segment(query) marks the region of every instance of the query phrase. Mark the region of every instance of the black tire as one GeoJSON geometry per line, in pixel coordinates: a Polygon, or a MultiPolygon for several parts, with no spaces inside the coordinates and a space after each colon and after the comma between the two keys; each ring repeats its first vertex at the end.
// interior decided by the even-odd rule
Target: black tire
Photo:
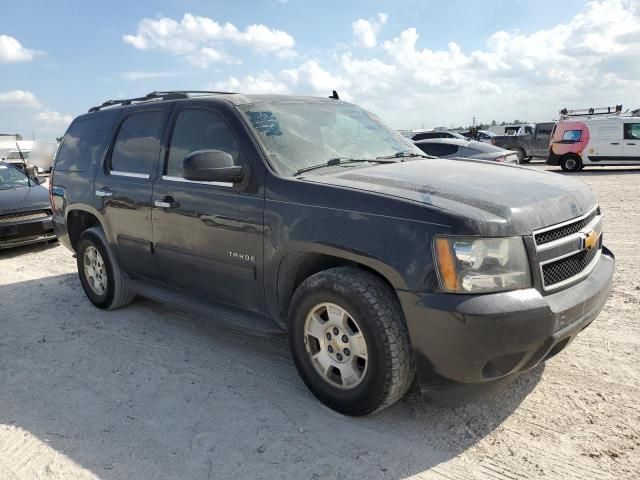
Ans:
{"type": "Polygon", "coordinates": [[[527,162],[524,150],[520,148],[515,148],[514,150],[517,155],[518,159],[518,164],[522,164],[527,162]]]}
{"type": "Polygon", "coordinates": [[[533,157],[532,156],[528,156],[524,158],[521,163],[525,164],[530,163],[533,157]]]}
{"type": "Polygon", "coordinates": [[[578,155],[572,154],[568,154],[563,157],[560,161],[560,165],[563,171],[568,172],[576,172],[582,169],[583,165],[581,159],[578,155]]]}
{"type": "Polygon", "coordinates": [[[129,304],[135,299],[135,295],[128,290],[127,285],[127,276],[121,270],[110,251],[102,228],[91,228],[84,231],[79,238],[77,249],[77,265],[79,277],[83,288],[87,296],[96,307],[109,310],[120,308],[129,304]],[[106,277],[106,290],[101,294],[96,293],[89,284],[85,270],[84,260],[86,252],[89,247],[93,247],[99,252],[104,264],[104,273],[106,277]]]}
{"type": "Polygon", "coordinates": [[[408,332],[397,296],[386,283],[372,273],[357,268],[341,267],[320,272],[306,279],[297,289],[291,302],[288,324],[289,342],[296,367],[306,385],[319,400],[331,408],[343,414],[358,416],[371,414],[390,406],[404,396],[414,379],[415,370],[408,332]],[[304,324],[308,314],[318,305],[327,302],[335,304],[346,310],[357,323],[366,342],[367,354],[367,368],[359,384],[348,390],[338,388],[332,385],[316,371],[305,346],[304,324]]]}

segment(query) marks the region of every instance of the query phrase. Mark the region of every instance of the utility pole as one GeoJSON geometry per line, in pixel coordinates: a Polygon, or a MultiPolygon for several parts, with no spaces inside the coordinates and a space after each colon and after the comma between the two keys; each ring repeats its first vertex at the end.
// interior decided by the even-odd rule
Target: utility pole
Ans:
{"type": "Polygon", "coordinates": [[[476,118],[477,117],[473,116],[472,121],[472,126],[475,127],[476,123],[476,118]]]}

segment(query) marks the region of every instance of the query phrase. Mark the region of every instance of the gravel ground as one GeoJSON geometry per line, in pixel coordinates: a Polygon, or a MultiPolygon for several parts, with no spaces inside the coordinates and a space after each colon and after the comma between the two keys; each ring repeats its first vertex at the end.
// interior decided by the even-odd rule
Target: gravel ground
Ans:
{"type": "Polygon", "coordinates": [[[494,479],[549,478],[576,479],[636,479],[640,477],[640,328],[637,321],[640,304],[640,199],[639,195],[640,169],[622,169],[589,170],[578,175],[598,193],[605,216],[605,243],[616,253],[618,262],[614,291],[602,314],[571,346],[546,364],[519,378],[509,389],[490,399],[452,409],[435,408],[422,402],[416,392],[383,413],[363,419],[346,418],[330,411],[314,399],[297,376],[288,353],[284,337],[258,337],[203,321],[144,299],[121,311],[105,312],[92,307],[82,291],[71,254],[60,245],[20,248],[0,253],[0,479],[108,479],[347,478],[494,479]]]}

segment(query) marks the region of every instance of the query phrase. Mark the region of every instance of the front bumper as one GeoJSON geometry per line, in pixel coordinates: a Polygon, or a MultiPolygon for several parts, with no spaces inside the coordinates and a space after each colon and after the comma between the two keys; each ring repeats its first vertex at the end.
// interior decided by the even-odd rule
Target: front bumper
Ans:
{"type": "Polygon", "coordinates": [[[34,219],[19,221],[0,221],[0,249],[4,249],[31,244],[48,241],[56,239],[56,235],[53,229],[52,216],[48,215],[34,219]]]}
{"type": "Polygon", "coordinates": [[[560,163],[561,155],[556,154],[551,150],[553,149],[549,149],[549,153],[546,162],[547,165],[557,166],[561,164],[560,163]]]}
{"type": "Polygon", "coordinates": [[[604,247],[601,257],[591,274],[578,284],[551,295],[542,295],[536,288],[485,295],[425,294],[398,292],[407,323],[415,356],[417,375],[423,395],[436,402],[448,403],[469,400],[495,389],[521,373],[532,368],[561,351],[587,326],[594,320],[604,305],[611,289],[615,262],[613,254],[604,247]]]}

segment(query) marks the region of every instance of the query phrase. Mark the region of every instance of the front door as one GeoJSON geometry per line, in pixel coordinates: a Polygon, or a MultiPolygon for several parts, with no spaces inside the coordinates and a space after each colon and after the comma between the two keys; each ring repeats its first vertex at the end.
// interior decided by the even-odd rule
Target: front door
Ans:
{"type": "Polygon", "coordinates": [[[156,256],[165,282],[185,292],[198,295],[208,300],[241,307],[258,312],[265,312],[264,292],[262,283],[264,194],[262,189],[241,188],[230,183],[189,181],[184,179],[182,167],[184,157],[195,151],[210,149],[221,150],[230,154],[237,165],[247,165],[247,152],[243,152],[238,139],[238,126],[228,123],[222,113],[209,103],[199,107],[190,105],[177,108],[173,114],[173,129],[163,172],[154,187],[153,229],[156,256]]]}
{"type": "Polygon", "coordinates": [[[95,207],[104,213],[105,229],[111,243],[115,248],[119,263],[124,270],[132,275],[155,279],[160,279],[159,270],[153,256],[152,244],[153,240],[151,214],[152,190],[160,155],[161,145],[168,109],[164,106],[158,108],[138,110],[124,116],[118,129],[114,143],[95,179],[95,207]]]}

